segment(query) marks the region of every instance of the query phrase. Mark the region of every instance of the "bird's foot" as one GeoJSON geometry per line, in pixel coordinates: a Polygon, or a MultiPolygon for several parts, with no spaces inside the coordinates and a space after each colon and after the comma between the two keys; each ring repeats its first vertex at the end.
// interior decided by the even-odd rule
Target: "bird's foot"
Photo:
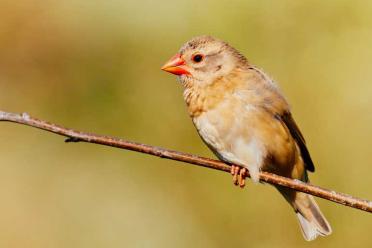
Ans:
{"type": "Polygon", "coordinates": [[[231,173],[233,176],[233,181],[234,185],[238,185],[242,188],[244,188],[245,184],[245,179],[247,175],[247,169],[239,166],[233,165],[231,167],[231,173]]]}

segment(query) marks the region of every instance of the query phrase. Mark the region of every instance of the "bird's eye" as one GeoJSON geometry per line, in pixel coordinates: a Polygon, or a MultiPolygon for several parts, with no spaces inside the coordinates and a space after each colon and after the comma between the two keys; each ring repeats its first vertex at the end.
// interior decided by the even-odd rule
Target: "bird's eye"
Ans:
{"type": "Polygon", "coordinates": [[[196,63],[197,63],[201,62],[204,58],[205,57],[201,54],[196,54],[192,56],[192,60],[196,63]]]}

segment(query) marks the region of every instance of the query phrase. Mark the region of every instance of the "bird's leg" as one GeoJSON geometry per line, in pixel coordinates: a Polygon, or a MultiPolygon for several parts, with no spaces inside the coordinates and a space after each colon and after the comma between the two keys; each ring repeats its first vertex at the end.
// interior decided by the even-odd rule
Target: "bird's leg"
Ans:
{"type": "Polygon", "coordinates": [[[245,181],[247,169],[245,168],[240,167],[235,165],[232,165],[231,168],[231,173],[233,176],[233,182],[235,185],[239,185],[242,189],[245,185],[245,181]]]}
{"type": "Polygon", "coordinates": [[[241,169],[237,166],[233,165],[231,167],[231,173],[233,176],[233,183],[236,185],[238,185],[238,177],[239,169],[241,169]]]}
{"type": "Polygon", "coordinates": [[[245,181],[247,169],[245,168],[241,168],[239,174],[239,186],[242,188],[244,188],[245,184],[245,181]]]}

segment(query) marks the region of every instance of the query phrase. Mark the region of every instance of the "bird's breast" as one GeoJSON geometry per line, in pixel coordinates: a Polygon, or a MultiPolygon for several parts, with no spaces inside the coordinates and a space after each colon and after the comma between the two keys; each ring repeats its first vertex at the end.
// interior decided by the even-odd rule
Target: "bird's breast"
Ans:
{"type": "Polygon", "coordinates": [[[251,107],[233,99],[226,99],[214,108],[204,112],[197,116],[192,118],[193,122],[197,129],[199,134],[207,145],[214,151],[220,152],[225,151],[231,151],[234,143],[237,137],[242,136],[248,139],[251,135],[249,125],[249,112],[251,107]]]}

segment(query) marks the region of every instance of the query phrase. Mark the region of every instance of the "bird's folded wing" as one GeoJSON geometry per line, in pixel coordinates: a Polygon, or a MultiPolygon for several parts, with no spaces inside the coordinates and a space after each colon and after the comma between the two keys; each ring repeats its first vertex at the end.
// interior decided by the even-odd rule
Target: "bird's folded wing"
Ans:
{"type": "Polygon", "coordinates": [[[315,168],[309,152],[306,146],[306,143],[304,138],[302,134],[294,120],[290,112],[284,112],[283,114],[279,116],[280,120],[284,123],[290,132],[292,136],[295,140],[300,149],[301,153],[301,155],[308,171],[313,172],[315,171],[315,168]]]}

